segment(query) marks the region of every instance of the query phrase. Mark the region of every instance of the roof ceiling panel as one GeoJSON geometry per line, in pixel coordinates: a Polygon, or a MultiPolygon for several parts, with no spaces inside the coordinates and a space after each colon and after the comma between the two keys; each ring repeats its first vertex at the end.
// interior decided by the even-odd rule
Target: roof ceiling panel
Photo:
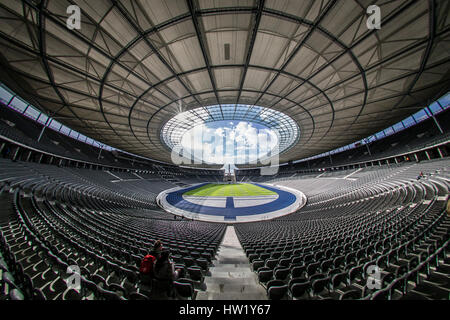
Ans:
{"type": "Polygon", "coordinates": [[[153,25],[157,25],[180,15],[184,14],[188,12],[188,8],[185,0],[139,0],[139,3],[144,11],[145,15],[149,17],[150,20],[153,25]]]}
{"type": "Polygon", "coordinates": [[[199,6],[199,8],[204,9],[216,8],[227,7],[238,7],[243,6],[241,7],[247,6],[251,7],[254,3],[254,1],[252,0],[198,0],[199,6]]]}
{"type": "Polygon", "coordinates": [[[242,69],[230,68],[222,68],[218,69],[214,69],[214,74],[216,81],[216,85],[219,90],[222,89],[237,89],[239,86],[239,82],[241,77],[242,71],[242,69]]]}
{"type": "Polygon", "coordinates": [[[185,76],[181,77],[185,83],[189,83],[195,92],[199,92],[212,91],[213,89],[211,82],[211,81],[207,72],[208,71],[199,71],[201,72],[190,73],[185,76]]]}
{"type": "Polygon", "coordinates": [[[241,64],[243,65],[246,54],[246,46],[247,38],[249,34],[247,31],[225,31],[218,33],[207,33],[206,36],[211,63],[214,65],[241,64]],[[229,44],[230,48],[230,55],[228,60],[225,54],[225,44],[229,44]]]}
{"type": "Polygon", "coordinates": [[[343,33],[356,21],[360,20],[361,15],[364,13],[364,9],[358,2],[354,1],[339,1],[335,6],[331,12],[321,21],[320,25],[327,31],[338,35],[343,33]]]}
{"type": "Polygon", "coordinates": [[[129,43],[138,36],[137,32],[127,20],[120,12],[117,8],[113,8],[103,19],[100,25],[103,29],[107,32],[117,41],[121,43],[129,43]]]}
{"type": "Polygon", "coordinates": [[[269,81],[272,80],[275,75],[275,74],[269,71],[258,69],[253,68],[249,68],[247,72],[246,77],[244,84],[244,88],[252,90],[261,91],[263,90],[265,86],[267,86],[269,81]]]}
{"type": "Polygon", "coordinates": [[[246,31],[250,29],[250,25],[252,17],[252,15],[244,12],[244,13],[224,15],[204,15],[199,18],[203,26],[204,31],[207,33],[215,33],[225,31],[246,31]]]}
{"type": "Polygon", "coordinates": [[[288,1],[280,0],[267,0],[264,5],[269,8],[288,13],[292,15],[298,16],[304,18],[308,15],[311,22],[317,14],[319,9],[317,5],[318,4],[314,5],[315,2],[323,2],[321,1],[307,0],[299,2],[295,0],[286,0],[288,1]]]}
{"type": "MultiPolygon", "coordinates": [[[[0,2],[0,62],[21,81],[19,86],[0,74],[5,84],[35,96],[36,105],[46,111],[58,111],[58,120],[101,142],[162,161],[170,161],[170,154],[160,138],[160,129],[167,120],[183,111],[220,104],[254,104],[284,112],[296,121],[302,134],[295,145],[281,155],[281,159],[300,159],[336,148],[374,133],[394,120],[411,114],[449,88],[450,60],[450,4],[444,1],[376,1],[382,12],[382,26],[380,30],[368,30],[366,7],[375,2],[355,0],[320,1],[310,0],[201,0],[189,2],[184,0],[101,0],[45,1],[43,7],[34,5],[35,1],[5,0],[0,2]],[[70,4],[80,5],[82,16],[81,30],[67,30],[65,8],[70,4]]],[[[204,109],[198,109],[203,118],[209,115],[204,109]]]]}
{"type": "Polygon", "coordinates": [[[285,48],[292,42],[288,39],[281,37],[265,33],[258,33],[255,43],[255,49],[252,54],[250,64],[255,65],[266,66],[270,68],[275,68],[279,66],[283,63],[283,53],[285,52],[285,48]]]}

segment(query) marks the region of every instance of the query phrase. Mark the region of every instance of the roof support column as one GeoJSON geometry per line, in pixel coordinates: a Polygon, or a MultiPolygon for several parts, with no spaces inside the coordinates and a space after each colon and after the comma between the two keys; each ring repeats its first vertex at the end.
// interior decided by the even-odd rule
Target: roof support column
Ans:
{"type": "Polygon", "coordinates": [[[440,148],[441,147],[437,147],[437,150],[439,154],[440,158],[444,158],[443,154],[440,148]]]}
{"type": "Polygon", "coordinates": [[[432,118],[437,127],[441,134],[445,133],[444,132],[438,121],[433,113],[430,109],[428,105],[426,108],[427,113],[429,113],[429,114],[432,118]]]}
{"type": "Polygon", "coordinates": [[[44,133],[46,127],[44,126],[43,126],[39,136],[37,140],[37,142],[41,142],[40,141],[44,133]]]}
{"type": "Polygon", "coordinates": [[[371,156],[372,156],[369,146],[368,142],[367,144],[366,142],[366,147],[368,151],[370,157],[371,156]]]}
{"type": "Polygon", "coordinates": [[[37,140],[37,142],[40,142],[41,139],[47,126],[50,119],[50,118],[49,116],[47,120],[43,126],[43,127],[37,140]]]}
{"type": "Polygon", "coordinates": [[[21,146],[17,146],[14,151],[14,153],[12,159],[14,161],[16,161],[19,154],[21,148],[19,147],[21,146]]]}
{"type": "Polygon", "coordinates": [[[29,162],[32,154],[32,153],[31,149],[28,153],[26,160],[26,162],[29,162]]]}

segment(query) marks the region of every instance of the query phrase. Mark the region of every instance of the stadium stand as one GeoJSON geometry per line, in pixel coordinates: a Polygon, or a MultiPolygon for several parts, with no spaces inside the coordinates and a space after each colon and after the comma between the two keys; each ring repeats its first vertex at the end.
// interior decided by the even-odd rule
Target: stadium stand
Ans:
{"type": "MultiPolygon", "coordinates": [[[[448,156],[448,149],[450,114],[447,110],[435,116],[441,125],[442,133],[440,132],[431,118],[424,121],[417,125],[408,128],[393,135],[370,143],[370,155],[366,146],[362,146],[330,156],[323,156],[319,158],[307,161],[280,166],[277,175],[278,179],[287,178],[300,174],[304,176],[308,174],[315,177],[323,173],[325,178],[328,175],[341,173],[330,173],[330,171],[337,170],[344,170],[350,168],[365,168],[368,166],[375,166],[374,171],[382,164],[396,164],[404,162],[429,160],[439,158],[442,156],[448,156]],[[327,171],[325,174],[322,170],[327,171]]],[[[260,169],[240,169],[236,174],[237,181],[253,181],[264,182],[266,177],[260,176],[260,169]]]]}
{"type": "MultiPolygon", "coordinates": [[[[446,209],[449,186],[449,160],[445,158],[428,161],[412,162],[355,168],[345,167],[335,171],[283,174],[273,177],[245,177],[249,180],[258,180],[304,191],[308,198],[308,205],[298,212],[271,221],[236,224],[236,232],[254,271],[270,299],[449,299],[449,270],[448,245],[450,222],[446,209]],[[381,268],[380,286],[370,290],[366,284],[371,279],[367,271],[372,265],[381,268]]],[[[150,172],[97,170],[1,159],[1,239],[2,299],[161,299],[157,284],[154,289],[139,285],[137,265],[154,241],[160,238],[172,252],[175,263],[184,270],[185,277],[175,283],[176,297],[180,299],[194,299],[215,256],[225,231],[225,226],[217,223],[174,220],[155,205],[155,197],[160,191],[179,185],[186,185],[206,180],[217,181],[208,170],[196,170],[195,176],[181,168],[174,170],[156,164],[150,172]],[[67,288],[67,268],[72,265],[80,266],[81,290],[67,288]]]]}
{"type": "MultiPolygon", "coordinates": [[[[130,163],[121,159],[119,168],[112,154],[102,159],[95,159],[97,151],[91,146],[86,146],[85,153],[69,153],[76,161],[57,162],[59,158],[68,156],[67,150],[74,150],[67,142],[62,146],[34,142],[25,132],[33,136],[40,130],[26,131],[31,120],[10,116],[1,135],[21,143],[22,155],[14,158],[10,152],[0,159],[1,215],[1,299],[105,299],[167,299],[156,283],[153,288],[139,284],[138,267],[140,260],[155,240],[161,239],[172,252],[176,265],[184,270],[184,277],[174,283],[175,299],[195,299],[222,240],[226,227],[222,224],[174,219],[157,206],[155,199],[161,191],[175,187],[208,182],[219,182],[222,176],[215,170],[185,168],[152,163],[142,169],[131,168],[130,163]],[[69,266],[79,266],[81,290],[70,289],[66,281],[70,276],[69,266]],[[27,148],[51,154],[55,160],[39,163],[42,158],[25,157],[27,148]],[[11,125],[13,120],[23,125],[11,125]]],[[[373,144],[371,158],[363,155],[356,164],[320,168],[328,160],[320,158],[306,170],[299,165],[281,167],[276,176],[260,176],[257,170],[239,170],[236,175],[240,181],[262,182],[296,189],[305,193],[308,200],[307,206],[293,214],[270,221],[236,224],[236,232],[252,268],[271,299],[449,299],[449,270],[448,245],[450,221],[445,210],[449,187],[449,158],[440,159],[437,152],[428,152],[435,158],[413,157],[423,151],[423,144],[408,148],[409,161],[401,154],[405,147],[396,153],[385,152],[386,145],[403,145],[408,136],[423,134],[431,151],[437,144],[447,156],[446,136],[439,135],[430,122],[426,122],[373,144]],[[367,272],[371,266],[380,267],[379,286],[369,290],[366,284],[373,280],[367,272]]],[[[55,141],[74,140],[53,132],[55,141]]],[[[345,152],[338,157],[350,159],[345,152]]],[[[444,120],[448,111],[440,115],[444,120]]]]}
{"type": "Polygon", "coordinates": [[[385,166],[370,171],[355,182],[335,179],[325,189],[312,185],[315,180],[319,186],[322,179],[300,178],[281,182],[303,190],[308,190],[308,205],[299,212],[268,222],[249,223],[235,226],[239,237],[249,259],[262,284],[266,286],[269,299],[346,299],[350,298],[367,299],[449,299],[450,292],[448,279],[449,263],[448,251],[450,219],[445,210],[449,191],[449,159],[410,165],[385,166]],[[379,278],[380,288],[371,290],[365,285],[371,280],[367,270],[371,266],[376,266],[382,270],[379,278]],[[425,177],[417,181],[420,172],[425,173],[425,177]]]}
{"type": "MultiPolygon", "coordinates": [[[[177,266],[185,269],[185,279],[180,279],[193,285],[202,278],[196,270],[207,270],[215,254],[224,232],[224,225],[192,221],[174,221],[155,206],[154,201],[136,188],[130,191],[131,185],[125,187],[110,182],[107,173],[93,170],[60,168],[56,166],[1,160],[2,167],[1,188],[2,214],[1,218],[2,242],[1,246],[2,262],[2,297],[13,299],[111,299],[158,298],[159,291],[139,288],[138,267],[143,255],[147,253],[155,240],[162,240],[166,248],[170,249],[177,266]],[[65,281],[69,275],[65,273],[70,265],[78,265],[80,269],[82,283],[80,292],[68,289],[65,281]]],[[[152,183],[152,190],[165,187],[163,180],[160,185],[152,183]]]]}

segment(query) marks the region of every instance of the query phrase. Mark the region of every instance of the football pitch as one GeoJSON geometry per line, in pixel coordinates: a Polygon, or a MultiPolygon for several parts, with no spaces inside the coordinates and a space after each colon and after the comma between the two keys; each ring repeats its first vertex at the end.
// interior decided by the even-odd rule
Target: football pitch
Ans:
{"type": "Polygon", "coordinates": [[[261,187],[251,184],[245,184],[208,184],[193,190],[187,192],[183,194],[187,196],[222,197],[235,197],[256,196],[277,195],[276,193],[261,187]]]}

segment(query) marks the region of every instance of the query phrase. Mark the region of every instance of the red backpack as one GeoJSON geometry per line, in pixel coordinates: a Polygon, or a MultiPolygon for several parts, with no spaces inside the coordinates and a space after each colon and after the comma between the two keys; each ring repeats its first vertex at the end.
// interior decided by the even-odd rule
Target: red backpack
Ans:
{"type": "Polygon", "coordinates": [[[153,255],[147,254],[143,259],[139,270],[141,275],[148,275],[152,276],[153,275],[153,271],[154,263],[156,259],[153,255]]]}

